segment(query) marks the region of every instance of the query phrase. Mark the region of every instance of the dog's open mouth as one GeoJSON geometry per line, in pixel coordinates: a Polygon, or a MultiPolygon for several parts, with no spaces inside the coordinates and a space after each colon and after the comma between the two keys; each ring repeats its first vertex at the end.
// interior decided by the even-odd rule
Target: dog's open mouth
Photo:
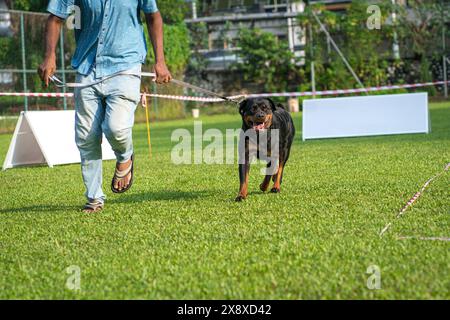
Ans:
{"type": "Polygon", "coordinates": [[[266,129],[266,122],[264,121],[249,121],[249,126],[256,131],[262,130],[266,129]]]}

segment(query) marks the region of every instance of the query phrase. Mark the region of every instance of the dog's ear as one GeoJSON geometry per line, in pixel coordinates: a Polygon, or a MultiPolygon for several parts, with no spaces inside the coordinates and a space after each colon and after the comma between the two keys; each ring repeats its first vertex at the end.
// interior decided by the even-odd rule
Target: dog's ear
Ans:
{"type": "Polygon", "coordinates": [[[247,103],[247,100],[243,100],[243,101],[239,103],[239,112],[241,115],[242,117],[244,114],[247,103]]]}
{"type": "Polygon", "coordinates": [[[269,102],[271,106],[272,111],[275,111],[276,109],[276,105],[274,101],[272,99],[268,98],[267,99],[269,102]]]}

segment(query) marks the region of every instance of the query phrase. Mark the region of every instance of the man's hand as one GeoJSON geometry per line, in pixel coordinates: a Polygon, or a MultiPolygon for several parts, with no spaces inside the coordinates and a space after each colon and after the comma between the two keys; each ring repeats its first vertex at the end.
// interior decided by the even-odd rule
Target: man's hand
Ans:
{"type": "Polygon", "coordinates": [[[152,43],[155,56],[156,63],[154,67],[154,70],[156,74],[156,83],[160,84],[169,82],[173,79],[169,71],[165,62],[164,52],[163,37],[163,21],[159,11],[152,13],[146,14],[146,19],[150,38],[152,43]]]}
{"type": "Polygon", "coordinates": [[[46,27],[45,37],[46,47],[45,54],[45,58],[43,62],[39,67],[37,71],[41,79],[45,84],[47,88],[49,84],[49,79],[56,71],[56,48],[59,38],[61,28],[63,23],[62,19],[54,15],[50,14],[47,20],[46,27]]]}
{"type": "Polygon", "coordinates": [[[56,71],[56,58],[55,54],[54,54],[45,58],[45,59],[38,69],[38,73],[41,79],[45,84],[45,87],[48,87],[49,83],[49,79],[56,71]]]}
{"type": "Polygon", "coordinates": [[[156,83],[161,84],[165,83],[169,83],[172,79],[172,76],[170,72],[167,67],[166,63],[164,62],[158,62],[160,63],[156,63],[154,68],[156,75],[156,83]]]}

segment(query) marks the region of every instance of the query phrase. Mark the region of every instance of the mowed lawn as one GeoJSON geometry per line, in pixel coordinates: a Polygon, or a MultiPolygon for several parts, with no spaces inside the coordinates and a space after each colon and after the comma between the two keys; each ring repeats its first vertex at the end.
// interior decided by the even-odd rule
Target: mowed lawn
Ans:
{"type": "MultiPolygon", "coordinates": [[[[450,171],[433,182],[416,204],[399,219],[394,219],[400,209],[428,178],[440,172],[450,160],[450,103],[431,104],[432,134],[301,141],[301,114],[295,117],[298,134],[285,173],[281,194],[262,194],[257,187],[262,180],[257,165],[251,170],[249,199],[242,203],[233,202],[238,190],[237,165],[174,165],[171,161],[171,133],[178,128],[193,130],[193,119],[152,124],[153,159],[149,160],[145,125],[136,125],[134,134],[136,149],[136,181],[130,192],[119,196],[108,190],[115,162],[105,162],[104,185],[108,198],[106,210],[99,214],[89,215],[78,212],[84,201],[79,165],[12,169],[0,174],[0,298],[89,299],[93,298],[170,299],[302,299],[335,298],[339,299],[450,298],[450,242],[414,239],[403,240],[398,237],[450,237],[450,171]],[[81,291],[72,291],[66,287],[66,281],[73,274],[66,271],[71,266],[79,266],[81,273],[81,291]],[[369,290],[367,268],[378,265],[381,278],[381,290],[369,290]],[[391,220],[393,225],[383,237],[379,237],[380,230],[391,220]]],[[[241,119],[236,115],[202,117],[204,128],[239,128],[241,119]]],[[[5,156],[12,135],[0,135],[0,159],[5,156]]]]}

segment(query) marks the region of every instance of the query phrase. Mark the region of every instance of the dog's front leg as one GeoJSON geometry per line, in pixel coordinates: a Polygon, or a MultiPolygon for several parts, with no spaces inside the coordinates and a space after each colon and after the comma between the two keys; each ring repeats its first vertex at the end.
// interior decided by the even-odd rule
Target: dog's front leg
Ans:
{"type": "Polygon", "coordinates": [[[247,198],[248,192],[248,187],[249,177],[250,163],[246,160],[244,164],[239,164],[239,170],[240,188],[239,193],[235,200],[235,201],[239,201],[238,202],[243,200],[247,198]]]}
{"type": "MultiPolygon", "coordinates": [[[[260,189],[261,191],[266,192],[268,190],[272,176],[272,174],[267,174],[266,172],[266,174],[263,181],[260,185],[260,189]]],[[[266,171],[269,171],[270,166],[271,168],[271,163],[270,161],[267,165],[267,167],[266,171]]]]}
{"type": "Polygon", "coordinates": [[[283,172],[284,168],[284,163],[280,163],[277,172],[273,177],[274,184],[272,189],[271,190],[272,193],[280,193],[280,189],[281,185],[283,172]]]}

